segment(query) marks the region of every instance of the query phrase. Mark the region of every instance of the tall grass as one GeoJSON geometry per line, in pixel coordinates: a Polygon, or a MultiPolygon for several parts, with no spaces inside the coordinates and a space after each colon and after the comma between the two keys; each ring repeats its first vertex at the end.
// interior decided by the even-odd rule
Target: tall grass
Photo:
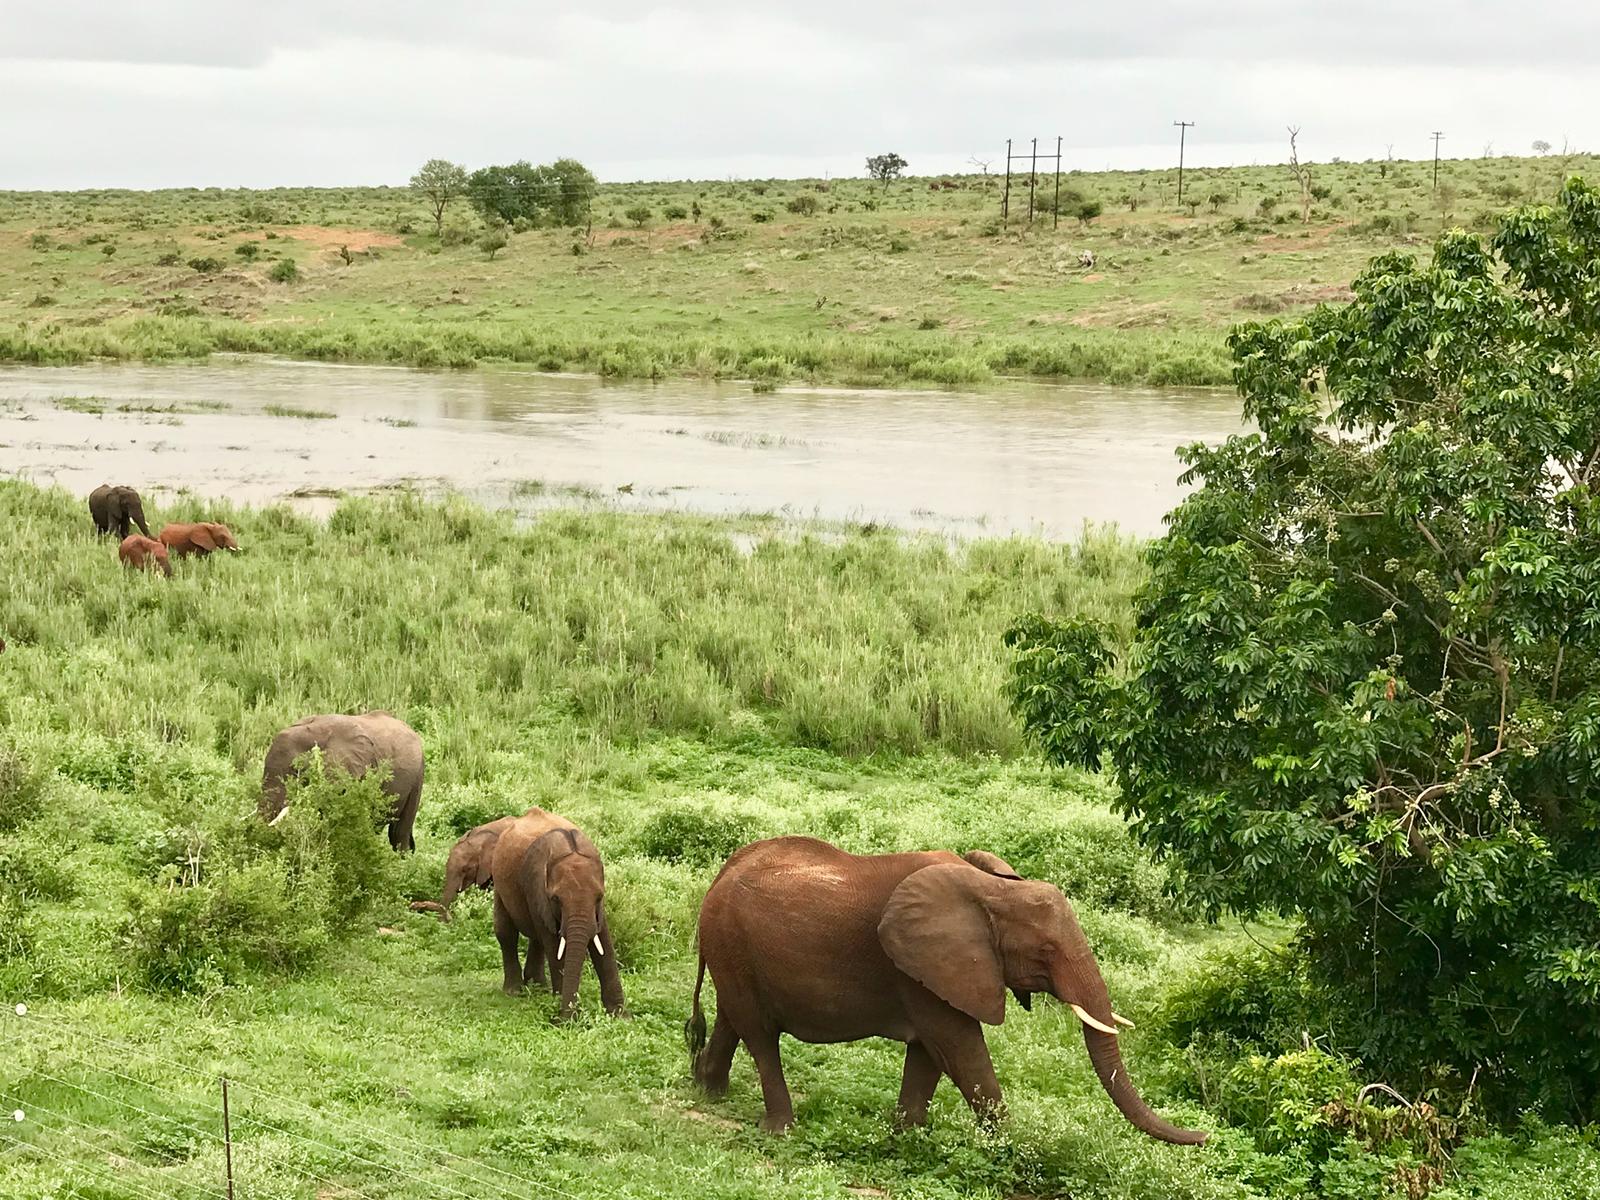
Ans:
{"type": "MultiPolygon", "coordinates": [[[[1172,994],[1180,1021],[1205,1029],[1215,992],[1233,1019],[1253,1008],[1261,988],[1209,952],[1252,948],[1238,932],[1197,927],[1110,808],[1107,781],[1035,764],[1002,706],[1000,629],[1021,610],[1082,613],[1121,625],[1142,570],[1136,546],[1105,533],[1062,546],[1021,539],[963,543],[745,521],[552,513],[525,527],[461,502],[344,501],[325,526],[289,513],[179,500],[153,516],[226,519],[244,552],[179,563],[171,580],[123,571],[76,496],[0,482],[0,638],[0,1110],[25,1109],[0,1156],[0,1195],[162,1195],[221,1189],[215,1078],[234,1079],[234,1158],[242,1196],[502,1194],[464,1180],[529,1178],[506,1193],[676,1200],[704,1197],[1061,1195],[1118,1200],[1391,1196],[1419,1154],[1411,1140],[1377,1144],[1328,1121],[1358,1082],[1300,1044],[1241,1062],[1183,1056],[1158,1019],[1172,994]],[[1125,1053],[1145,1094],[1177,1120],[1219,1129],[1200,1153],[1158,1145],[1130,1129],[1100,1091],[1070,1012],[1043,1000],[988,1033],[1011,1116],[996,1134],[979,1131],[950,1087],[940,1089],[927,1131],[891,1130],[901,1057],[891,1043],[784,1047],[801,1124],[784,1140],[755,1133],[762,1102],[752,1068],[741,1058],[727,1099],[711,1103],[690,1087],[679,1033],[693,979],[697,903],[726,852],[747,839],[783,833],[817,835],[861,854],[931,847],[988,848],[1072,897],[1120,1009],[1141,1022],[1125,1053]],[[551,1026],[552,996],[502,997],[487,896],[464,896],[450,925],[407,909],[407,900],[437,895],[448,845],[473,824],[538,803],[574,818],[607,856],[608,906],[633,1018],[551,1026]],[[311,780],[277,829],[254,817],[262,756],[274,730],[310,710],[388,707],[420,729],[429,762],[413,857],[395,858],[373,827],[376,784],[311,780]]],[[[1448,1197],[1594,1197],[1600,1159],[1581,1133],[1535,1130],[1465,1142],[1448,1197]]]]}
{"type": "Polygon", "coordinates": [[[56,366],[104,358],[152,360],[198,359],[219,352],[268,353],[324,361],[393,363],[432,368],[465,368],[489,361],[525,364],[548,370],[581,370],[616,378],[646,379],[685,376],[713,378],[794,378],[855,383],[930,383],[950,385],[981,383],[1002,375],[1031,375],[1132,384],[1199,386],[1227,384],[1231,366],[1220,339],[1199,334],[1089,331],[1009,338],[948,336],[937,339],[885,333],[869,338],[839,334],[719,334],[671,329],[632,333],[565,320],[558,323],[477,319],[453,321],[332,317],[312,323],[245,322],[218,318],[146,316],[86,326],[56,324],[0,330],[0,361],[56,366]]]}

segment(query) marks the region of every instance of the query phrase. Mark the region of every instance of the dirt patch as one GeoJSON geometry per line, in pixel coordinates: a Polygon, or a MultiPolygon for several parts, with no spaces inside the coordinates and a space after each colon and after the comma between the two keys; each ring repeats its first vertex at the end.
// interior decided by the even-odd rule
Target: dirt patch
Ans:
{"type": "Polygon", "coordinates": [[[372,230],[344,229],[312,225],[274,226],[271,231],[283,238],[287,238],[322,249],[336,250],[341,246],[347,246],[353,253],[375,248],[399,247],[404,244],[403,238],[396,234],[372,230]]]}

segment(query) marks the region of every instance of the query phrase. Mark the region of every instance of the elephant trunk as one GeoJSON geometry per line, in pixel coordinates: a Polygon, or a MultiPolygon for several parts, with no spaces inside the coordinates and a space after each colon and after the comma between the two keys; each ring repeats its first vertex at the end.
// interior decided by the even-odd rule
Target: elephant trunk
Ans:
{"type": "Polygon", "coordinates": [[[146,537],[151,537],[150,530],[142,509],[142,505],[136,505],[132,510],[132,515],[133,519],[142,533],[146,537]]]}
{"type": "Polygon", "coordinates": [[[583,965],[587,957],[590,940],[595,934],[595,922],[592,916],[574,915],[563,920],[561,931],[562,943],[557,943],[562,952],[560,963],[561,973],[559,1019],[564,1020],[571,1016],[575,1008],[583,965]]]}
{"type": "Polygon", "coordinates": [[[1130,1123],[1148,1135],[1172,1144],[1195,1145],[1203,1143],[1208,1136],[1205,1132],[1180,1128],[1160,1117],[1142,1098],[1132,1084],[1121,1056],[1118,1036],[1095,1026],[1114,1030],[1116,1021],[1105,985],[1092,955],[1062,966],[1055,985],[1057,998],[1072,1005],[1081,1021],[1087,1050],[1099,1080],[1116,1107],[1130,1123]]]}

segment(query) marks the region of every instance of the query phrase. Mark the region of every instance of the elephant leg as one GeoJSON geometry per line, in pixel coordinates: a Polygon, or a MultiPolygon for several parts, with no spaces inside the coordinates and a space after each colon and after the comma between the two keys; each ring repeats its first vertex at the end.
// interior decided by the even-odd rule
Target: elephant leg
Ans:
{"type": "Polygon", "coordinates": [[[920,1042],[912,1041],[907,1044],[903,1073],[902,1086],[897,1106],[896,1121],[901,1128],[925,1125],[929,1104],[938,1084],[941,1074],[940,1066],[920,1042]]]}
{"type": "Polygon", "coordinates": [[[744,1034],[743,1040],[757,1067],[763,1095],[765,1114],[760,1126],[767,1133],[784,1133],[795,1123],[791,1099],[783,1073],[779,1047],[779,1034],[777,1030],[764,1028],[756,1032],[744,1034]]]}
{"type": "Polygon", "coordinates": [[[530,938],[522,978],[525,985],[543,985],[545,981],[545,961],[543,949],[536,938],[530,938]]]}
{"type": "Polygon", "coordinates": [[[1005,1114],[1002,1094],[980,1026],[974,1020],[972,1030],[942,1045],[929,1047],[933,1058],[956,1086],[982,1124],[991,1125],[1005,1114]]]}
{"type": "Polygon", "coordinates": [[[502,953],[503,975],[502,991],[507,995],[514,996],[523,992],[522,968],[518,952],[519,934],[509,914],[497,898],[493,908],[493,922],[494,932],[502,953]]]}
{"type": "Polygon", "coordinates": [[[592,944],[589,948],[589,955],[600,983],[603,1008],[614,1017],[624,1013],[625,1000],[617,960],[608,927],[603,921],[598,931],[599,949],[592,944]]]}
{"type": "Polygon", "coordinates": [[[550,992],[554,995],[560,995],[561,960],[557,957],[558,941],[559,935],[551,935],[541,932],[539,936],[541,953],[548,967],[550,992]]]}
{"type": "Polygon", "coordinates": [[[732,1061],[738,1045],[739,1039],[730,1021],[719,1011],[716,1017],[710,1037],[695,1065],[696,1081],[709,1096],[722,1098],[727,1092],[732,1061]]]}
{"type": "Polygon", "coordinates": [[[415,852],[414,823],[420,797],[420,787],[415,787],[399,802],[394,816],[389,825],[389,838],[392,849],[401,852],[415,852]]]}

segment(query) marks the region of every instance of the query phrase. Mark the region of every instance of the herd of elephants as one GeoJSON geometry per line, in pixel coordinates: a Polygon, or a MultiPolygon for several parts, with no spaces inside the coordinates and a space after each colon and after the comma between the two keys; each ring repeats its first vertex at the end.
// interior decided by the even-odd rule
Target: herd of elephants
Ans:
{"type": "MultiPolygon", "coordinates": [[[[1007,990],[1027,1010],[1035,993],[1053,996],[1078,1016],[1093,1067],[1116,1108],[1139,1130],[1169,1143],[1199,1145],[1207,1134],[1177,1127],[1153,1112],[1130,1082],[1119,1049],[1118,1026],[1132,1024],[1114,1012],[1100,969],[1070,905],[1055,885],[1022,879],[1003,859],[985,851],[937,851],[859,856],[809,837],[787,836],[750,843],[731,854],[702,901],[698,927],[699,970],[686,1029],[695,1080],[712,1096],[726,1092],[734,1053],[741,1041],[756,1064],[765,1106],[764,1129],[780,1133],[795,1121],[780,1059],[780,1034],[819,1044],[885,1037],[906,1044],[897,1120],[921,1125],[941,1076],[948,1076],[981,1120],[997,1118],[1003,1101],[982,1028],[1004,1022],[1007,990]],[[718,1005],[709,1036],[700,997],[709,968],[718,1005]]],[[[607,1013],[625,1014],[623,982],[606,917],[603,859],[594,842],[570,821],[538,807],[471,829],[449,851],[441,900],[413,904],[448,920],[453,899],[468,886],[493,889],[493,932],[500,946],[507,995],[546,981],[559,999],[558,1020],[574,1013],[584,960],[592,960],[607,1013]]],[[[424,753],[420,735],[390,712],[310,715],[276,734],[265,755],[260,817],[273,824],[286,813],[287,781],[315,748],[327,765],[356,777],[386,766],[383,791],[393,798],[387,834],[395,851],[414,851],[413,829],[423,787],[424,753]]],[[[239,549],[226,525],[167,525],[151,539],[138,493],[127,487],[100,487],[88,500],[97,530],[121,537],[119,556],[130,567],[171,573],[169,557],[239,549]]]]}

